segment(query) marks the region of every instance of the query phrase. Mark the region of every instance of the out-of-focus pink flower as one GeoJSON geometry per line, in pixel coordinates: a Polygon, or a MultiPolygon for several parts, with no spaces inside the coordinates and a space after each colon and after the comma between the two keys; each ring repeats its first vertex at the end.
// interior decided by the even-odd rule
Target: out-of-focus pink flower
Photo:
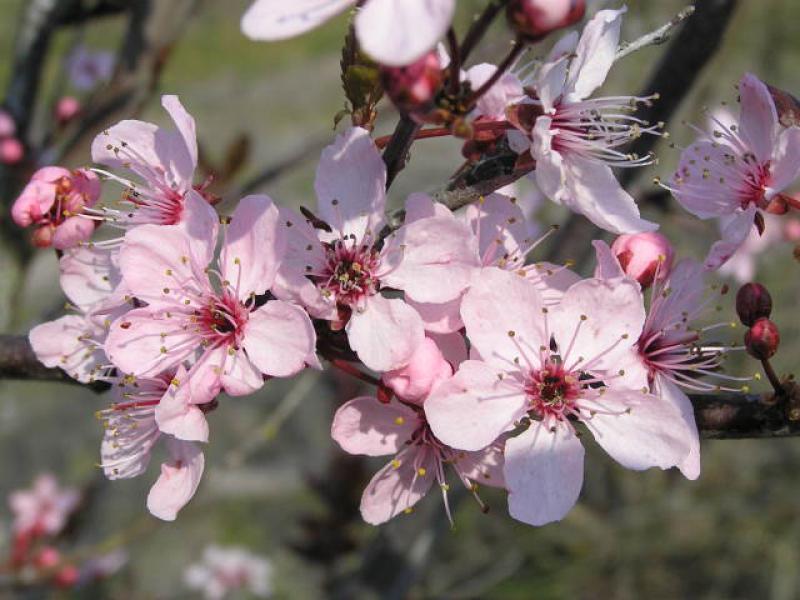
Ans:
{"type": "Polygon", "coordinates": [[[532,42],[538,41],[555,30],[570,26],[583,18],[586,6],[585,0],[513,0],[507,4],[506,11],[508,21],[511,27],[532,42]]]}
{"type": "Polygon", "coordinates": [[[78,582],[80,574],[79,569],[74,565],[68,564],[60,568],[53,577],[53,584],[57,587],[64,589],[68,589],[74,587],[78,582]]]}
{"type": "Polygon", "coordinates": [[[78,45],[69,56],[67,67],[70,81],[75,89],[82,91],[88,91],[110,78],[113,71],[115,60],[113,53],[105,51],[93,51],[82,45],[78,45]]]}
{"type": "MultiPolygon", "coordinates": [[[[377,61],[388,66],[400,66],[410,64],[435,47],[450,26],[455,9],[456,0],[367,0],[359,10],[355,20],[356,32],[360,46],[377,61]]],[[[290,3],[283,0],[255,0],[242,18],[241,25],[243,32],[252,39],[270,41],[290,38],[309,31],[355,4],[355,0],[294,0],[290,3]]]]}
{"type": "Polygon", "coordinates": [[[423,119],[433,106],[435,98],[443,81],[442,67],[437,51],[431,51],[410,65],[399,67],[382,67],[380,71],[381,81],[385,92],[398,109],[416,118],[423,119]]]}
{"type": "Polygon", "coordinates": [[[80,101],[76,98],[72,96],[64,96],[57,101],[55,108],[55,116],[59,124],[64,125],[71,121],[80,114],[82,107],[80,101]]]}
{"type": "Polygon", "coordinates": [[[624,467],[639,470],[655,467],[664,469],[680,464],[691,448],[680,413],[669,404],[624,380],[622,367],[646,320],[640,287],[627,277],[611,281],[590,278],[571,285],[557,305],[546,310],[535,288],[509,272],[486,270],[465,295],[461,312],[474,355],[483,359],[464,361],[453,378],[435,387],[424,408],[433,433],[445,444],[465,450],[477,450],[524,423],[528,428],[505,442],[505,482],[509,492],[509,510],[513,517],[536,526],[563,518],[575,502],[582,486],[584,453],[572,420],[583,421],[599,445],[624,467]]]}
{"type": "MultiPolygon", "coordinates": [[[[718,270],[720,274],[730,277],[743,284],[755,279],[760,256],[770,248],[780,243],[791,226],[792,219],[775,215],[763,213],[765,228],[761,234],[755,224],[750,224],[748,235],[736,251],[718,270]]],[[[719,223],[721,232],[726,230],[728,224],[736,218],[734,215],[720,218],[719,223]]]]}
{"type": "Polygon", "coordinates": [[[101,555],[93,557],[80,565],[79,574],[77,585],[83,585],[112,576],[125,566],[128,561],[128,553],[120,549],[101,555]]]}
{"type": "Polygon", "coordinates": [[[76,488],[60,488],[54,476],[44,473],[35,479],[32,488],[11,493],[9,497],[9,505],[14,515],[13,530],[18,533],[30,532],[34,535],[56,535],[62,530],[72,512],[76,509],[80,501],[80,494],[76,488]]]}
{"type": "Polygon", "coordinates": [[[172,118],[176,126],[176,130],[159,127],[151,123],[135,120],[124,120],[99,134],[92,143],[92,157],[94,161],[115,170],[130,171],[139,184],[113,173],[104,173],[107,177],[120,183],[126,188],[122,200],[123,207],[119,209],[104,207],[93,212],[99,218],[103,218],[121,227],[145,224],[171,225],[179,223],[184,219],[185,197],[194,188],[193,179],[198,160],[195,121],[180,102],[177,96],[165,95],[162,99],[162,105],[172,118]]]}
{"type": "Polygon", "coordinates": [[[7,111],[0,109],[0,139],[5,138],[9,138],[15,135],[16,131],[16,125],[14,119],[7,111]]]}
{"type": "Polygon", "coordinates": [[[75,246],[89,238],[95,229],[95,221],[84,214],[86,210],[96,203],[100,195],[100,181],[95,173],[85,169],[70,171],[61,167],[50,166],[42,168],[35,172],[32,178],[12,206],[12,217],[16,224],[22,227],[35,226],[41,231],[35,238],[37,245],[44,247],[51,246],[61,250],[75,246]]]}
{"type": "Polygon", "coordinates": [[[658,134],[658,127],[647,125],[630,113],[640,104],[650,102],[651,98],[624,96],[588,98],[603,82],[614,61],[619,41],[623,10],[601,10],[588,22],[579,40],[576,32],[564,36],[553,48],[546,62],[523,82],[536,90],[539,99],[534,103],[544,113],[536,118],[532,131],[522,131],[531,141],[516,137],[515,150],[522,151],[528,147],[537,164],[533,176],[542,192],[552,200],[588,218],[599,227],[614,233],[632,233],[655,230],[657,225],[641,218],[635,201],[621,186],[612,172],[612,167],[636,167],[652,163],[652,156],[635,157],[622,150],[630,141],[644,134],[658,134]]]}
{"type": "Polygon", "coordinates": [[[104,347],[109,358],[123,373],[151,378],[188,360],[196,360],[186,378],[194,404],[210,401],[222,387],[231,395],[249,394],[263,386],[265,376],[288,377],[298,373],[308,364],[317,365],[314,329],[308,315],[297,306],[280,300],[268,300],[263,296],[272,286],[285,246],[283,230],[278,226],[278,210],[267,196],[248,196],[241,200],[227,225],[220,255],[215,259],[218,224],[215,214],[209,213],[207,202],[192,190],[187,196],[186,223],[176,226],[141,225],[128,232],[120,256],[120,268],[127,293],[148,304],[124,314],[112,323],[104,347]],[[219,280],[213,285],[211,276],[219,280]]]}
{"type": "Polygon", "coordinates": [[[472,276],[475,251],[466,226],[449,217],[424,218],[407,224],[381,242],[379,235],[385,223],[386,185],[386,168],[379,152],[365,129],[353,128],[337,138],[336,142],[324,150],[317,172],[315,186],[318,198],[317,220],[307,219],[290,210],[282,210],[281,220],[289,240],[288,249],[273,290],[277,297],[300,303],[315,317],[331,321],[333,328],[345,329],[351,347],[368,368],[381,372],[397,369],[406,365],[424,338],[423,322],[418,313],[403,299],[384,297],[383,288],[402,290],[413,301],[440,303],[458,298],[472,276]]]}
{"type": "Polygon", "coordinates": [[[649,287],[656,278],[663,279],[669,275],[674,258],[674,250],[668,239],[658,232],[645,232],[637,234],[624,234],[617,237],[611,246],[611,250],[615,255],[626,275],[638,281],[643,288],[649,287]]]}
{"type": "Polygon", "coordinates": [[[716,270],[731,258],[746,240],[752,229],[756,212],[764,209],[795,180],[800,172],[800,127],[781,128],[775,105],[767,86],[752,74],[745,74],[738,85],[741,107],[738,123],[730,124],[715,118],[717,127],[682,152],[680,162],[669,184],[665,184],[685,209],[701,219],[729,216],[729,220],[722,232],[721,240],[713,245],[705,261],[705,267],[710,270],[716,270]]]}
{"type": "Polygon", "coordinates": [[[187,587],[202,593],[207,600],[221,600],[231,593],[244,591],[258,598],[267,598],[272,594],[273,588],[272,581],[273,567],[271,562],[266,558],[252,553],[246,549],[238,547],[219,547],[213,545],[205,548],[201,562],[188,566],[184,574],[184,580],[187,587]]]}
{"type": "MultiPolygon", "coordinates": [[[[332,426],[332,437],[348,453],[372,456],[395,455],[393,459],[371,479],[362,496],[361,511],[364,520],[377,526],[402,512],[409,512],[436,482],[443,493],[448,518],[452,519],[447,501],[446,464],[454,469],[460,481],[470,490],[474,491],[473,482],[503,487],[502,467],[503,461],[501,440],[490,440],[485,446],[472,452],[462,452],[449,447],[436,438],[428,425],[423,409],[427,398],[437,385],[449,379],[454,370],[433,340],[427,338],[409,368],[405,368],[401,379],[394,378],[396,398],[385,403],[371,396],[357,397],[342,405],[335,414],[332,426]],[[426,359],[433,368],[425,368],[426,359]]],[[[450,334],[455,338],[464,346],[461,334],[450,334]]]]}
{"type": "Polygon", "coordinates": [[[7,165],[14,165],[20,162],[24,156],[24,146],[19,140],[13,137],[0,138],[0,162],[7,165]]]}

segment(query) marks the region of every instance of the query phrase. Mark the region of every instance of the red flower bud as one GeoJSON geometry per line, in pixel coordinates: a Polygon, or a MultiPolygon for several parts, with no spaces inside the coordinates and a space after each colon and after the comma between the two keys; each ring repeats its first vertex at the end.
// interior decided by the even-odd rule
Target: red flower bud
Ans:
{"type": "Polygon", "coordinates": [[[771,358],[776,352],[779,346],[780,340],[780,336],[777,326],[767,318],[762,317],[755,322],[745,334],[745,346],[748,353],[755,358],[759,360],[765,360],[771,358]]]}
{"type": "Polygon", "coordinates": [[[736,311],[741,322],[748,327],[753,326],[756,321],[761,318],[767,318],[771,315],[772,307],[772,300],[768,291],[763,285],[756,283],[749,283],[742,286],[737,293],[736,300],[736,311]]]}
{"type": "Polygon", "coordinates": [[[622,268],[628,276],[638,281],[643,288],[650,287],[657,275],[659,280],[665,279],[670,273],[674,257],[674,251],[668,239],[664,236],[656,232],[644,232],[646,233],[620,235],[612,244],[611,249],[619,261],[622,268]]]}
{"type": "Polygon", "coordinates": [[[380,72],[382,84],[385,92],[399,110],[413,117],[423,118],[434,106],[435,99],[443,80],[441,65],[438,54],[432,51],[417,61],[409,65],[401,67],[390,67],[382,66],[380,72]]]}
{"type": "Polygon", "coordinates": [[[63,589],[75,586],[79,579],[80,574],[77,568],[72,565],[67,565],[60,569],[55,575],[52,582],[58,587],[63,589]]]}
{"type": "Polygon", "coordinates": [[[583,18],[586,6],[585,0],[511,0],[507,6],[506,15],[511,28],[531,42],[537,41],[554,31],[571,25],[583,18]]]}

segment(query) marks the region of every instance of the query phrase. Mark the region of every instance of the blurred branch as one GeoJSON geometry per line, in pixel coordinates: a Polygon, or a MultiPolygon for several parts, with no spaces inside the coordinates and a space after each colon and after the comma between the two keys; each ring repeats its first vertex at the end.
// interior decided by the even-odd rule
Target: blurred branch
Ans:
{"type": "Polygon", "coordinates": [[[691,399],[694,407],[698,428],[701,432],[702,437],[712,439],[768,438],[796,436],[800,435],[800,421],[790,418],[791,404],[775,401],[772,393],[763,396],[737,393],[720,393],[712,395],[692,395],[691,399]]]}
{"type": "Polygon", "coordinates": [[[695,5],[689,5],[681,11],[670,21],[661,27],[651,32],[644,35],[632,42],[622,44],[615,57],[615,62],[630,54],[648,46],[661,44],[668,40],[671,33],[676,27],[694,13],[695,9],[695,5]]]}

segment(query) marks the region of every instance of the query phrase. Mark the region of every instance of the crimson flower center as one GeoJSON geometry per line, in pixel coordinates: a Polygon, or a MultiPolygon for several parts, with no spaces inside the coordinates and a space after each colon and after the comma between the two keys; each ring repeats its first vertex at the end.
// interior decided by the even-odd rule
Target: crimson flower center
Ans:
{"type": "Polygon", "coordinates": [[[321,274],[314,277],[327,296],[335,298],[337,304],[353,307],[366,297],[373,295],[379,290],[380,283],[375,274],[379,266],[379,253],[370,246],[356,244],[355,240],[340,239],[325,245],[326,261],[321,274]]]}
{"type": "Polygon", "coordinates": [[[575,404],[580,394],[581,388],[578,375],[566,371],[562,364],[553,362],[548,360],[541,369],[531,371],[529,377],[524,386],[525,392],[529,399],[532,416],[538,419],[553,417],[559,420],[565,420],[574,410],[575,404]]]}
{"type": "Polygon", "coordinates": [[[244,331],[244,327],[249,317],[249,310],[232,295],[226,293],[219,297],[212,298],[209,303],[194,314],[202,336],[210,343],[225,343],[238,346],[244,331]]]}

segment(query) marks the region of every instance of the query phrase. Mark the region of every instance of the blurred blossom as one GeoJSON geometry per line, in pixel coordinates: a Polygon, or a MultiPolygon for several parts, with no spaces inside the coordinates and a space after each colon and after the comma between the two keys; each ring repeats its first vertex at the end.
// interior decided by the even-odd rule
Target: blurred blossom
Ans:
{"type": "Polygon", "coordinates": [[[0,109],[0,138],[5,138],[12,137],[16,132],[16,126],[14,121],[10,114],[7,111],[0,109]]]}
{"type": "Polygon", "coordinates": [[[30,489],[17,491],[10,494],[9,499],[9,505],[14,515],[13,530],[18,533],[33,532],[37,535],[56,535],[62,530],[69,516],[78,506],[81,496],[76,488],[61,488],[53,475],[49,474],[41,474],[34,482],[30,489]]]}
{"type": "MultiPolygon", "coordinates": [[[[783,217],[764,213],[765,231],[760,235],[755,225],[751,226],[748,236],[735,254],[725,263],[720,267],[719,271],[722,275],[733,278],[738,282],[744,284],[757,278],[759,257],[772,247],[784,242],[797,243],[800,238],[800,219],[783,217]]],[[[722,231],[734,217],[728,217],[719,219],[719,226],[722,231]]]]}
{"type": "Polygon", "coordinates": [[[208,600],[219,600],[236,591],[246,591],[257,598],[268,598],[273,592],[272,578],[273,570],[272,563],[266,558],[252,553],[241,547],[222,547],[211,545],[205,549],[201,561],[189,566],[184,573],[184,580],[187,587],[202,593],[208,600]]]}
{"type": "Polygon", "coordinates": [[[11,137],[0,139],[0,163],[8,165],[13,165],[19,163],[24,156],[24,146],[18,139],[11,137]]]}
{"type": "Polygon", "coordinates": [[[90,90],[100,83],[110,79],[113,70],[115,61],[113,53],[105,51],[93,51],[83,45],[79,45],[73,51],[68,60],[68,71],[70,80],[74,88],[81,91],[90,90]]]}
{"type": "Polygon", "coordinates": [[[58,100],[54,110],[56,118],[59,124],[63,125],[74,119],[80,112],[82,107],[80,101],[76,98],[72,96],[64,96],[58,100]]]}

